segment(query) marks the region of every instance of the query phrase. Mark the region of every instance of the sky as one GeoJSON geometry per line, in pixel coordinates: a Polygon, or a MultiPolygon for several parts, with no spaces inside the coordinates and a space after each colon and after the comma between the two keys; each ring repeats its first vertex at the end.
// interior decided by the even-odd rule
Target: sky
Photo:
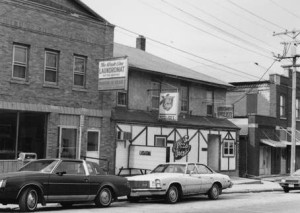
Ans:
{"type": "Polygon", "coordinates": [[[271,73],[285,74],[282,65],[292,65],[291,59],[285,59],[277,60],[282,56],[290,56],[290,46],[282,43],[290,43],[297,34],[289,34],[283,33],[300,30],[300,15],[299,11],[300,5],[300,0],[81,0],[87,5],[110,23],[115,25],[114,42],[135,47],[136,38],[140,35],[146,37],[146,51],[157,56],[194,70],[227,82],[238,82],[268,80],[271,73]]]}

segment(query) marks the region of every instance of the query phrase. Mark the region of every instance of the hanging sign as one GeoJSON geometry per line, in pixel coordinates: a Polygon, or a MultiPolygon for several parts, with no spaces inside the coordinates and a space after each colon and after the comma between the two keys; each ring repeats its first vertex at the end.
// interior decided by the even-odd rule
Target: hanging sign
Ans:
{"type": "Polygon", "coordinates": [[[174,154],[174,159],[177,160],[181,159],[189,153],[191,149],[191,145],[189,145],[189,136],[186,135],[175,142],[173,144],[172,151],[174,154]]]}
{"type": "Polygon", "coordinates": [[[177,121],[178,119],[178,107],[179,97],[178,92],[170,92],[172,93],[162,92],[164,93],[160,93],[159,112],[159,118],[160,120],[177,121]]]}
{"type": "Polygon", "coordinates": [[[128,63],[127,57],[123,57],[121,58],[113,58],[108,60],[102,61],[99,62],[98,77],[98,90],[107,90],[122,89],[126,90],[127,88],[128,63]]]}

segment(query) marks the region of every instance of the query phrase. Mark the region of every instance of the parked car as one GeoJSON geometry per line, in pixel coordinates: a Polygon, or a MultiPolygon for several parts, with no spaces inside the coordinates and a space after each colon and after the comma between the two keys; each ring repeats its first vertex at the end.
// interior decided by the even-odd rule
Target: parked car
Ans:
{"type": "Polygon", "coordinates": [[[288,193],[291,190],[300,190],[300,169],[296,170],[291,176],[288,176],[282,179],[280,183],[279,181],[280,186],[283,188],[284,192],[288,193]]]}
{"type": "Polygon", "coordinates": [[[131,192],[127,199],[132,202],[137,202],[140,198],[155,197],[161,197],[165,198],[166,202],[173,204],[180,200],[182,197],[191,195],[206,194],[211,200],[216,200],[222,192],[222,190],[231,187],[232,183],[229,176],[217,173],[205,165],[197,163],[167,163],[158,165],[150,174],[128,177],[131,189],[131,192]]]}
{"type": "Polygon", "coordinates": [[[124,177],[139,175],[142,175],[150,173],[151,170],[149,169],[132,168],[127,168],[121,167],[119,170],[118,174],[116,175],[124,177]]]}
{"type": "Polygon", "coordinates": [[[67,159],[43,159],[31,161],[23,167],[18,172],[5,173],[0,175],[0,203],[4,204],[19,204],[20,210],[26,212],[36,210],[38,202],[45,206],[48,203],[59,203],[63,206],[70,206],[75,203],[94,202],[99,207],[108,207],[117,197],[129,195],[130,191],[129,185],[126,178],[112,175],[106,175],[96,163],[83,160],[67,159]]]}

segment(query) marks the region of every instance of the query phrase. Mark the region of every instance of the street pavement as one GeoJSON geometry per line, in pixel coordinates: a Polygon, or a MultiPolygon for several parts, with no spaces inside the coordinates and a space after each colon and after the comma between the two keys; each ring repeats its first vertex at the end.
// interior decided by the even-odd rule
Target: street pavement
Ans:
{"type": "MultiPolygon", "coordinates": [[[[232,188],[230,188],[223,190],[222,194],[239,193],[253,193],[266,192],[283,191],[278,182],[281,180],[281,177],[275,176],[277,177],[267,177],[254,179],[235,177],[231,177],[233,184],[232,188]]],[[[18,209],[18,205],[4,205],[0,204],[0,211],[6,209],[18,209]]],[[[125,201],[128,199],[125,197],[121,197],[120,196],[119,201],[125,201]]],[[[58,205],[56,204],[47,204],[48,207],[58,205]]]]}

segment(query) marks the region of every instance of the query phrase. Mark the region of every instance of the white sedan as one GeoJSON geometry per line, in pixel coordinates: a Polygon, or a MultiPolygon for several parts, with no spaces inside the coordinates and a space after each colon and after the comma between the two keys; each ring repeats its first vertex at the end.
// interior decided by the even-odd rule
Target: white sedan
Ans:
{"type": "Polygon", "coordinates": [[[182,197],[191,195],[206,194],[211,200],[217,200],[223,189],[229,188],[233,185],[229,177],[229,176],[215,172],[205,165],[198,163],[167,163],[158,165],[150,174],[127,177],[129,181],[131,189],[131,192],[127,199],[132,202],[137,202],[140,198],[155,197],[164,197],[167,202],[173,204],[180,200],[182,197]]]}

